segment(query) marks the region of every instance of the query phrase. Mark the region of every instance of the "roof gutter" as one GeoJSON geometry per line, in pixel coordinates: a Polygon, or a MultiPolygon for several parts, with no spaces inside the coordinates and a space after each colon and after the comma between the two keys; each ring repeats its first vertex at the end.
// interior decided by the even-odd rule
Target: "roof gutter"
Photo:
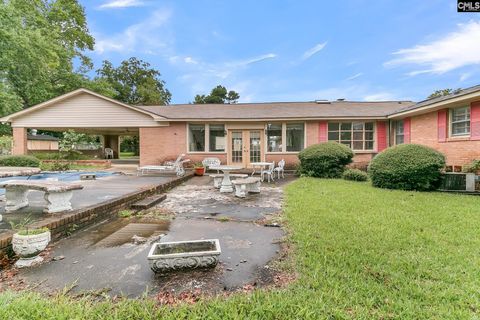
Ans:
{"type": "Polygon", "coordinates": [[[403,111],[399,111],[388,115],[388,119],[401,117],[419,113],[419,114],[428,112],[432,109],[436,109],[436,108],[440,109],[443,107],[454,104],[465,102],[465,100],[480,98],[480,90],[478,91],[462,95],[458,95],[454,97],[436,102],[431,103],[420,107],[403,111]]]}

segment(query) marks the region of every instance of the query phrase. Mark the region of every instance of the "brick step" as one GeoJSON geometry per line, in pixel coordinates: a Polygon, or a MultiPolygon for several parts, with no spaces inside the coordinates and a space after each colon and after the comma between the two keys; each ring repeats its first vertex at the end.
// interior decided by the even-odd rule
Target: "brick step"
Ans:
{"type": "Polygon", "coordinates": [[[148,197],[133,204],[131,206],[132,209],[140,210],[144,210],[149,208],[157,204],[166,199],[166,195],[167,194],[163,193],[162,194],[158,194],[148,197]]]}

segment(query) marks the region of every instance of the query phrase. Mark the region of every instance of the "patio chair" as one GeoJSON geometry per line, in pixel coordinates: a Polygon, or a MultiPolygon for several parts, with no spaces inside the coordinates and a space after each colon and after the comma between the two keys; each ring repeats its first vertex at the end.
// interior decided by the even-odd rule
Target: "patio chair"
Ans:
{"type": "MultiPolygon", "coordinates": [[[[213,157],[207,157],[202,160],[202,163],[206,168],[207,171],[210,167],[217,166],[221,165],[221,162],[219,158],[213,157]]],[[[219,173],[219,170],[217,170],[217,173],[219,173]]]]}
{"type": "Polygon", "coordinates": [[[278,173],[277,174],[278,179],[280,179],[280,175],[283,179],[284,177],[284,171],[285,161],[283,158],[282,160],[278,162],[278,166],[274,168],[274,171],[278,173]]]}
{"type": "Polygon", "coordinates": [[[185,174],[185,170],[183,164],[190,161],[190,159],[182,160],[185,155],[181,153],[175,161],[168,161],[161,165],[160,166],[152,165],[140,167],[137,169],[138,175],[143,175],[147,173],[173,174],[175,174],[178,176],[182,176],[185,174]]]}
{"type": "Polygon", "coordinates": [[[107,159],[111,159],[109,158],[113,159],[114,157],[114,153],[113,149],[109,148],[105,148],[104,151],[106,160],[107,159]]]}
{"type": "Polygon", "coordinates": [[[272,162],[268,167],[264,169],[262,167],[261,174],[261,180],[264,181],[264,176],[267,175],[268,182],[270,183],[270,181],[274,181],[274,174],[275,162],[272,162]]]}

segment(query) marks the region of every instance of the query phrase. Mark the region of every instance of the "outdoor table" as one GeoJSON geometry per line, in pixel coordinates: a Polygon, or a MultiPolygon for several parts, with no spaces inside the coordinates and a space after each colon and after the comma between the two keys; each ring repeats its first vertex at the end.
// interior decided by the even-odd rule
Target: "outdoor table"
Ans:
{"type": "Polygon", "coordinates": [[[256,167],[260,167],[262,169],[267,166],[268,166],[272,164],[272,162],[254,162],[250,163],[251,167],[252,165],[253,171],[251,175],[252,177],[255,173],[255,169],[256,167]]]}
{"type": "Polygon", "coordinates": [[[243,167],[241,166],[221,165],[217,165],[219,166],[214,166],[210,167],[210,169],[215,170],[219,170],[223,172],[224,174],[220,189],[220,192],[225,193],[229,192],[233,192],[233,187],[230,178],[230,172],[243,169],[243,167]]]}

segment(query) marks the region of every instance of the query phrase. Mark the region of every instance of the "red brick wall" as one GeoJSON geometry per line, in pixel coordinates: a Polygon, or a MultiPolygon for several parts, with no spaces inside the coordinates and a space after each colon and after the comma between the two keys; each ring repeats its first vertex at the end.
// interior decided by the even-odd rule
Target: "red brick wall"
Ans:
{"type": "Polygon", "coordinates": [[[13,143],[12,154],[15,155],[25,155],[28,153],[27,146],[27,128],[19,127],[13,127],[13,143]]]}
{"type": "MultiPolygon", "coordinates": [[[[171,122],[169,127],[148,127],[139,129],[140,135],[140,166],[149,165],[160,164],[167,160],[175,159],[180,153],[185,153],[187,158],[191,160],[190,164],[201,161],[206,157],[217,157],[225,164],[227,160],[227,153],[188,153],[186,142],[186,123],[179,123],[171,122]]],[[[308,146],[319,143],[320,131],[320,126],[318,121],[308,121],[306,124],[306,146],[308,146]]],[[[265,157],[266,161],[273,161],[277,162],[284,158],[288,167],[291,168],[298,164],[298,156],[296,153],[274,154],[265,153],[265,157]]],[[[354,162],[361,166],[365,166],[371,158],[373,154],[359,154],[354,156],[354,162]]]]}
{"type": "Polygon", "coordinates": [[[410,139],[411,143],[426,145],[435,149],[443,153],[446,157],[447,165],[457,165],[459,166],[467,164],[474,159],[480,159],[480,141],[472,141],[468,138],[448,138],[443,142],[439,142],[438,131],[438,111],[412,117],[410,130],[411,134],[410,139]]]}

